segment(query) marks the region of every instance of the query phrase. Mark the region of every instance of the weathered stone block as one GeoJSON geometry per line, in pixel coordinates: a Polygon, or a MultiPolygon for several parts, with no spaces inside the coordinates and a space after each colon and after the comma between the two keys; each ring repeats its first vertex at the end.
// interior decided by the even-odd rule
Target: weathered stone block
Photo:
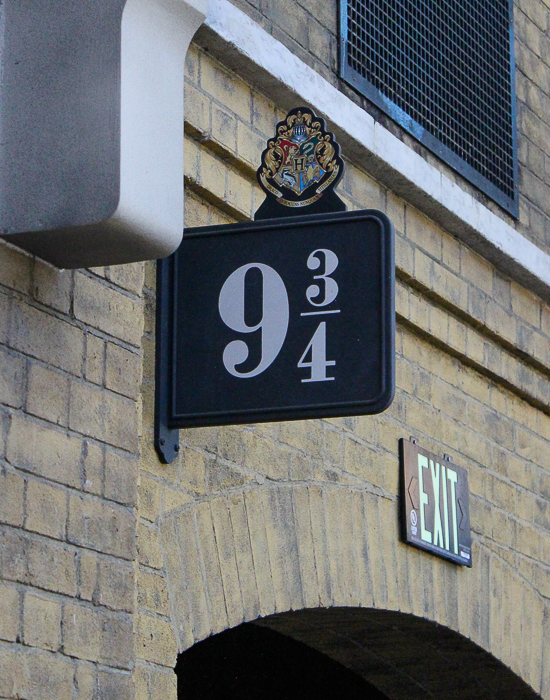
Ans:
{"type": "Polygon", "coordinates": [[[74,311],[76,318],[93,327],[101,330],[110,335],[125,341],[135,346],[139,346],[142,333],[141,301],[125,294],[105,284],[99,279],[78,272],[75,276],[75,288],[74,311]]]}
{"type": "Polygon", "coordinates": [[[13,348],[73,374],[79,376],[82,371],[83,345],[83,334],[81,329],[45,312],[30,306],[19,300],[14,300],[12,310],[12,318],[10,336],[10,344],[13,348]]]}
{"type": "Polygon", "coordinates": [[[24,509],[23,505],[25,480],[21,474],[4,470],[0,470],[0,522],[16,526],[23,526],[24,509]]]}
{"type": "Polygon", "coordinates": [[[25,644],[31,646],[38,647],[52,651],[57,651],[61,644],[61,605],[58,601],[37,596],[28,592],[24,598],[23,617],[23,631],[25,644]]]}
{"type": "Polygon", "coordinates": [[[45,305],[53,308],[65,314],[69,313],[72,296],[72,290],[73,272],[70,270],[59,270],[49,265],[44,264],[40,259],[34,259],[33,282],[33,295],[36,300],[45,305]]]}
{"type": "Polygon", "coordinates": [[[20,292],[27,293],[30,287],[32,263],[32,258],[13,248],[7,246],[3,240],[0,244],[0,278],[2,285],[16,290],[20,292]]]}
{"type": "Polygon", "coordinates": [[[69,603],[64,606],[63,615],[63,646],[65,654],[81,659],[85,659],[94,662],[98,662],[100,658],[101,640],[103,618],[100,612],[96,609],[75,603],[69,603]]]}
{"type": "Polygon", "coordinates": [[[62,488],[53,486],[47,483],[33,479],[28,481],[26,506],[27,514],[25,525],[26,529],[58,539],[64,539],[67,515],[67,491],[62,488]]]}
{"type": "Polygon", "coordinates": [[[134,568],[132,564],[110,558],[99,558],[99,571],[96,603],[106,606],[113,610],[121,611],[131,613],[134,608],[134,568]]]}
{"type": "Polygon", "coordinates": [[[251,113],[251,92],[247,85],[240,80],[236,80],[234,76],[224,70],[221,65],[208,56],[201,54],[201,68],[200,85],[202,89],[239,116],[246,122],[250,121],[251,113]]]}
{"type": "Polygon", "coordinates": [[[134,294],[139,296],[142,292],[144,279],[144,262],[111,266],[106,269],[106,275],[109,280],[118,286],[129,291],[134,294]]]}
{"type": "Polygon", "coordinates": [[[65,433],[47,427],[43,424],[30,420],[18,414],[13,414],[7,440],[7,459],[12,464],[49,479],[75,487],[79,487],[81,482],[81,455],[82,443],[80,439],[70,436],[65,433]]]}
{"type": "Polygon", "coordinates": [[[135,551],[135,517],[132,511],[97,498],[71,495],[69,505],[68,540],[75,544],[126,559],[133,559],[135,551]]]}
{"type": "Polygon", "coordinates": [[[95,384],[102,385],[104,381],[105,367],[105,342],[100,338],[90,333],[86,333],[85,337],[86,341],[85,360],[85,370],[84,375],[87,380],[95,384]]]}
{"type": "Polygon", "coordinates": [[[139,392],[139,386],[141,382],[141,360],[140,356],[121,347],[112,343],[107,343],[106,350],[106,361],[105,386],[113,391],[133,399],[137,399],[139,392]]]}
{"type": "Polygon", "coordinates": [[[12,642],[16,640],[20,633],[20,598],[19,591],[13,586],[0,584],[0,640],[12,642]]]}
{"type": "Polygon", "coordinates": [[[138,461],[124,455],[107,450],[105,457],[105,481],[104,494],[106,498],[123,504],[132,506],[136,504],[137,498],[138,461]]]}
{"type": "Polygon", "coordinates": [[[135,402],[118,395],[85,383],[73,382],[70,389],[70,403],[69,428],[112,445],[130,451],[136,451],[138,440],[138,422],[137,407],[135,402]]]}
{"type": "Polygon", "coordinates": [[[33,362],[29,367],[28,378],[27,411],[39,417],[56,424],[66,426],[68,421],[69,395],[69,380],[65,375],[51,370],[44,366],[33,362]]]}
{"type": "Polygon", "coordinates": [[[11,352],[0,346],[0,400],[6,405],[15,408],[20,408],[23,403],[23,397],[25,370],[25,366],[24,359],[19,355],[11,352]]]}
{"type": "Polygon", "coordinates": [[[152,662],[172,669],[175,665],[177,651],[177,646],[173,631],[168,621],[156,617],[152,617],[145,615],[139,615],[137,620],[136,643],[136,652],[137,658],[152,662]]]}
{"type": "Polygon", "coordinates": [[[169,617],[169,610],[168,593],[165,578],[160,575],[147,572],[143,570],[138,574],[138,585],[137,600],[139,607],[151,612],[169,617]]]}

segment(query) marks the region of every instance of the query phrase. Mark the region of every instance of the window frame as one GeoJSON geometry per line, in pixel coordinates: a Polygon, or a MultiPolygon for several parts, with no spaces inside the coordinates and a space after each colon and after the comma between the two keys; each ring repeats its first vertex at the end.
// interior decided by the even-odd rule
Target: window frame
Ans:
{"type": "Polygon", "coordinates": [[[512,131],[512,147],[514,196],[510,197],[451,149],[445,145],[436,137],[419,124],[402,109],[387,98],[371,83],[354,70],[349,64],[347,58],[348,28],[348,7],[350,0],[339,0],[338,54],[339,62],[339,77],[357,92],[365,97],[429,150],[474,186],[515,218],[519,218],[518,150],[517,145],[515,66],[513,8],[513,0],[508,0],[509,15],[510,79],[512,131]]]}

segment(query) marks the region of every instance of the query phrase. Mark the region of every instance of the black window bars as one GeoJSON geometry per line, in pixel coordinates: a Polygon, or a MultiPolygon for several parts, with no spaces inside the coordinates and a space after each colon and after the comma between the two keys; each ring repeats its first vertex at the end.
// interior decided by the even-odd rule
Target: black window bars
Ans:
{"type": "Polygon", "coordinates": [[[343,79],[375,104],[444,161],[514,216],[518,216],[517,171],[512,7],[511,0],[340,0],[340,74],[343,79]]]}

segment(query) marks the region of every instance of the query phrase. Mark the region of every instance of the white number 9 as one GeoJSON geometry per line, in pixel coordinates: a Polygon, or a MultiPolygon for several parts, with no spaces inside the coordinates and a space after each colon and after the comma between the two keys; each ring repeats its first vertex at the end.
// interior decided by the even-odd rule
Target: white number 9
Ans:
{"type": "Polygon", "coordinates": [[[320,303],[312,300],[319,295],[321,291],[318,285],[312,285],[307,288],[306,293],[307,300],[313,305],[319,307],[326,306],[336,299],[339,290],[337,282],[328,276],[335,271],[338,266],[339,262],[338,258],[333,251],[325,249],[319,249],[312,252],[309,256],[307,261],[307,265],[310,270],[315,270],[319,268],[321,264],[321,260],[318,254],[323,254],[324,258],[324,274],[314,275],[314,279],[319,279],[324,281],[324,298],[320,303]]]}
{"type": "Polygon", "coordinates": [[[261,328],[261,360],[257,367],[247,372],[240,372],[235,368],[249,357],[249,347],[243,340],[236,340],[229,343],[223,353],[223,363],[227,371],[235,377],[250,378],[259,375],[271,365],[278,355],[286,337],[289,319],[289,308],[287,291],[283,281],[279,274],[270,266],[260,263],[249,263],[235,270],[226,280],[220,292],[218,305],[221,318],[226,325],[233,330],[242,333],[251,333],[261,328]],[[254,268],[262,272],[262,318],[255,326],[247,326],[245,319],[245,278],[247,271],[254,268]]]}

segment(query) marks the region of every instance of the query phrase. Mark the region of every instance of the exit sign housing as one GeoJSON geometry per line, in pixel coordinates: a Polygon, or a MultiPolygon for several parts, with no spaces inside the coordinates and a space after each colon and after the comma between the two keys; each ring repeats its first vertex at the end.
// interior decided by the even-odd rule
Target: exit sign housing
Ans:
{"type": "Polygon", "coordinates": [[[442,458],[422,448],[412,440],[400,439],[400,487],[402,535],[405,542],[461,565],[472,567],[469,511],[469,495],[467,471],[446,458],[442,458]]]}

